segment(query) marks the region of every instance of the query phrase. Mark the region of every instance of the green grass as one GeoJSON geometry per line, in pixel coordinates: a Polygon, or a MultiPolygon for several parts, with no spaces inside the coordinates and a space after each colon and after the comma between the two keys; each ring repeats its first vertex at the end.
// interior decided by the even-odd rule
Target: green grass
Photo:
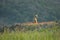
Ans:
{"type": "Polygon", "coordinates": [[[25,32],[19,31],[8,33],[10,32],[5,32],[2,34],[0,34],[0,40],[60,40],[60,28],[59,30],[60,26],[58,29],[58,26],[56,27],[44,29],[42,29],[39,31],[33,30],[35,31],[27,31],[25,32]]]}

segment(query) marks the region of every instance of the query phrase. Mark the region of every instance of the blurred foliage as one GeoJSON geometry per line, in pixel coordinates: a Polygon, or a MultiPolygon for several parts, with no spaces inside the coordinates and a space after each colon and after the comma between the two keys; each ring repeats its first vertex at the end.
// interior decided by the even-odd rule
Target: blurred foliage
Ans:
{"type": "MultiPolygon", "coordinates": [[[[49,26],[47,27],[47,26],[45,26],[46,28],[43,27],[43,26],[36,26],[37,25],[27,26],[26,25],[24,26],[24,25],[22,25],[22,28],[21,28],[21,26],[19,26],[20,28],[23,30],[19,31],[17,30],[14,32],[13,30],[12,32],[9,32],[9,30],[6,31],[5,29],[4,33],[0,34],[0,40],[60,40],[60,26],[52,25],[52,27],[49,27],[49,26]],[[37,30],[38,28],[37,27],[40,27],[40,29],[39,30],[37,30]],[[25,30],[28,29],[28,30],[25,30]],[[24,28],[26,28],[24,29],[24,28]],[[32,30],[33,29],[33,31],[32,30]],[[43,28],[42,28],[43,27],[43,28]],[[49,28],[48,27],[49,27],[49,28]],[[23,29],[22,28],[23,28],[23,29]]],[[[16,24],[17,27],[18,27],[16,24]]],[[[12,26],[12,27],[14,27],[12,26]]]]}
{"type": "Polygon", "coordinates": [[[34,31],[34,30],[38,31],[42,32],[40,31],[45,31],[47,28],[48,31],[52,31],[52,30],[56,31],[60,29],[60,24],[59,23],[56,23],[52,24],[42,24],[44,25],[39,24],[35,25],[36,24],[29,25],[19,24],[21,25],[15,24],[17,25],[13,25],[9,26],[11,25],[7,26],[9,25],[4,26],[0,26],[0,32],[4,33],[2,32],[8,32],[9,31],[10,32],[15,31],[13,32],[20,31],[25,31],[23,32],[30,31],[34,31]]]}
{"type": "Polygon", "coordinates": [[[37,14],[38,16],[38,20],[39,22],[44,21],[49,21],[60,20],[60,0],[0,0],[0,23],[8,23],[12,24],[10,23],[23,22],[30,22],[31,21],[32,23],[34,15],[37,14]]]}

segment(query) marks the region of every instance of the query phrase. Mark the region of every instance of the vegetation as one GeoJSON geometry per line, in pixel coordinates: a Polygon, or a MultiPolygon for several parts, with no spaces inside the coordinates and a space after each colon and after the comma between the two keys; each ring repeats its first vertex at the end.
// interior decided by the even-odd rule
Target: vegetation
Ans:
{"type": "Polygon", "coordinates": [[[33,18],[36,13],[38,16],[38,21],[40,22],[47,21],[51,21],[60,20],[60,7],[59,3],[60,5],[60,0],[0,0],[0,22],[1,24],[5,24],[10,23],[8,24],[19,22],[29,22],[33,21],[33,18]]]}
{"type": "Polygon", "coordinates": [[[0,0],[0,40],[60,40],[60,0],[0,0]],[[35,16],[35,20],[33,23],[33,19],[35,15],[39,15],[36,17],[35,16]],[[16,24],[15,26],[15,23],[22,23],[20,24],[16,24]],[[48,21],[54,21],[52,22],[48,23],[50,22],[48,21]],[[47,20],[47,25],[46,23],[47,20]],[[38,23],[39,21],[39,25],[38,23]],[[29,23],[26,23],[27,22],[29,23]],[[43,23],[40,23],[41,22],[43,23]],[[37,24],[34,24],[35,23],[37,24]]]}
{"type": "MultiPolygon", "coordinates": [[[[39,30],[35,29],[32,31],[33,28],[35,28],[35,26],[38,27],[36,25],[34,26],[32,26],[32,29],[31,26],[26,27],[26,29],[28,29],[30,30],[26,30],[25,32],[25,29],[20,31],[16,30],[11,32],[10,33],[8,29],[8,31],[5,30],[3,34],[0,34],[0,40],[60,40],[60,26],[54,25],[51,27],[45,27],[47,28],[43,27],[43,29],[41,26],[39,30]],[[30,27],[31,29],[29,29],[30,27]]],[[[24,28],[24,27],[23,26],[23,28],[24,28]]]]}

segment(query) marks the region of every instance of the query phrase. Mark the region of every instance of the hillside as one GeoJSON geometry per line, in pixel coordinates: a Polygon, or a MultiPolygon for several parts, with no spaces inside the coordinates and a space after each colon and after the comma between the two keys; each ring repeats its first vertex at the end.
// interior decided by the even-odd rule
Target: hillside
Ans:
{"type": "Polygon", "coordinates": [[[39,22],[50,21],[60,20],[60,0],[0,0],[0,24],[6,24],[17,23],[21,22],[19,23],[26,22],[33,22],[33,18],[36,13],[38,16],[38,20],[39,22]]]}

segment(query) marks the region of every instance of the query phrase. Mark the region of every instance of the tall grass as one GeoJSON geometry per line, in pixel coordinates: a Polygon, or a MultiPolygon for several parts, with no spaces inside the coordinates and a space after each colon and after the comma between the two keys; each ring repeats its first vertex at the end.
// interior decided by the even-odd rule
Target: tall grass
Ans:
{"type": "Polygon", "coordinates": [[[2,34],[0,34],[0,40],[60,40],[60,27],[58,26],[56,26],[56,27],[44,29],[40,29],[38,32],[37,30],[31,31],[32,30],[28,31],[22,32],[24,31],[18,31],[14,32],[14,31],[10,33],[9,32],[5,32],[2,34]]]}

